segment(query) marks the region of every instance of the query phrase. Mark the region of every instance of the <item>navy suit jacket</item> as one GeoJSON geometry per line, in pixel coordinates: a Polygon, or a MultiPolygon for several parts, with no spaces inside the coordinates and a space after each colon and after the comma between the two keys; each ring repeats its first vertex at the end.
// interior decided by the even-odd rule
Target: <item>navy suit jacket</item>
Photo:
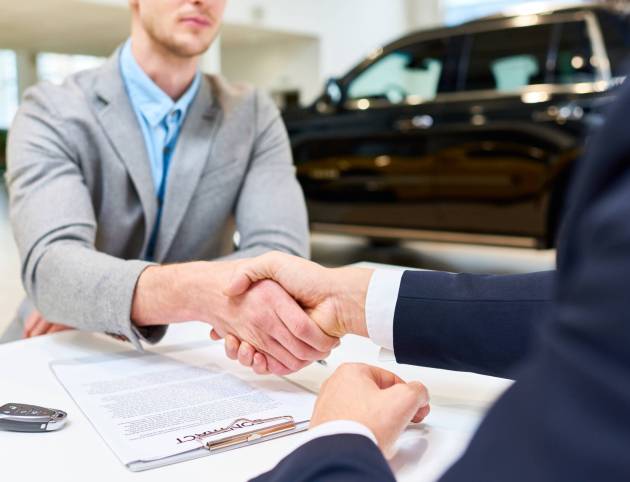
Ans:
{"type": "MultiPolygon", "coordinates": [[[[512,377],[517,380],[489,411],[464,455],[441,479],[445,482],[529,482],[630,481],[630,85],[628,81],[599,131],[590,140],[584,159],[578,164],[558,252],[557,272],[510,276],[457,275],[425,272],[404,273],[395,312],[394,345],[399,362],[512,377]]],[[[382,455],[367,438],[354,435],[338,435],[312,440],[282,461],[275,469],[257,480],[269,482],[352,481],[378,481],[394,479],[382,455]]]]}

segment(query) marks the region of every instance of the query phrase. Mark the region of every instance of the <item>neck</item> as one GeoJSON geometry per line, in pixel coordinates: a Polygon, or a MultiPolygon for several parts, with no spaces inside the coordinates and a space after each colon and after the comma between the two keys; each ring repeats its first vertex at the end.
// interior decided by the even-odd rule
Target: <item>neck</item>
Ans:
{"type": "Polygon", "coordinates": [[[148,37],[144,31],[132,33],[131,44],[132,54],[141,68],[152,80],[161,89],[175,101],[182,96],[193,81],[198,69],[199,57],[182,57],[174,54],[148,37]]]}

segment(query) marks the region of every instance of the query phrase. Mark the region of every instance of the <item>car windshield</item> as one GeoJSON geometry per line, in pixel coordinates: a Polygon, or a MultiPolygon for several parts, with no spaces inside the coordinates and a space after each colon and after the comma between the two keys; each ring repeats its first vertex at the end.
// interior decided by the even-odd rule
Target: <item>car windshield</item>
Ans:
{"type": "Polygon", "coordinates": [[[393,103],[398,103],[413,97],[420,101],[431,100],[437,95],[446,55],[446,41],[440,40],[415,45],[404,49],[397,50],[385,55],[375,62],[354,78],[348,89],[348,98],[352,100],[363,99],[384,99],[393,103]]]}

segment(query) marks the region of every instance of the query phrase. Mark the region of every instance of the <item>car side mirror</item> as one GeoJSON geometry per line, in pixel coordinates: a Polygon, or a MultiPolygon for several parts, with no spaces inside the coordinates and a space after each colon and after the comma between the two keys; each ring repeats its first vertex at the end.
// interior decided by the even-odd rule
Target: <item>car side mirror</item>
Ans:
{"type": "Polygon", "coordinates": [[[338,79],[330,78],[326,83],[324,92],[315,105],[317,111],[322,114],[330,114],[338,111],[344,102],[346,97],[345,90],[341,83],[338,79]]]}
{"type": "Polygon", "coordinates": [[[345,93],[344,89],[339,80],[335,78],[332,78],[327,81],[325,89],[325,97],[328,102],[331,106],[338,107],[345,101],[345,93]]]}

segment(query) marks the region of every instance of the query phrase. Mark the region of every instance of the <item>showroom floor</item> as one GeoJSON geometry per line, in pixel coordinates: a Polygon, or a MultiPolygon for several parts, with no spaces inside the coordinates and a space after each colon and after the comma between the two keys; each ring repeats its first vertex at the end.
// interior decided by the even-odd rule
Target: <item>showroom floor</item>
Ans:
{"type": "MultiPolygon", "coordinates": [[[[388,247],[374,247],[362,239],[335,235],[314,234],[312,238],[313,259],[328,266],[336,266],[365,261],[438,270],[504,274],[552,269],[554,265],[554,252],[507,248],[420,242],[408,242],[388,247]]],[[[7,204],[7,196],[4,184],[0,184],[0,334],[12,319],[14,312],[23,295],[23,291],[19,277],[19,259],[8,221],[7,204]]]]}

